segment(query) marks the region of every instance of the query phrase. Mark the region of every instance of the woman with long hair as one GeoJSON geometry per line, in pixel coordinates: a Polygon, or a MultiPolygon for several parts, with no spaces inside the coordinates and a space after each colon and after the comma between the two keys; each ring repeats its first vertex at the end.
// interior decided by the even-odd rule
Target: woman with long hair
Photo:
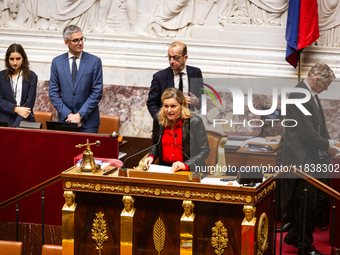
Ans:
{"type": "Polygon", "coordinates": [[[206,131],[202,119],[198,116],[193,114],[189,111],[187,102],[182,92],[175,88],[170,88],[165,90],[161,98],[163,105],[158,114],[155,115],[153,125],[153,146],[150,151],[149,155],[144,161],[144,167],[149,168],[152,163],[159,157],[159,164],[162,165],[171,166],[171,170],[175,172],[179,170],[190,170],[195,171],[197,167],[205,167],[205,160],[209,155],[210,149],[206,131]]]}
{"type": "Polygon", "coordinates": [[[36,122],[32,110],[35,102],[37,83],[37,75],[29,69],[29,62],[26,54],[23,48],[20,44],[11,44],[7,50],[5,57],[5,63],[6,69],[0,72],[0,122],[7,122],[8,126],[13,126],[18,127],[21,121],[36,122]]]}

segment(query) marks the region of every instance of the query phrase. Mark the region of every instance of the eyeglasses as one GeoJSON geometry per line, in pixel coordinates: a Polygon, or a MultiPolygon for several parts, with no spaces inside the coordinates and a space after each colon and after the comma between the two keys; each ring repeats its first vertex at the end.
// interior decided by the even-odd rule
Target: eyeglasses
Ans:
{"type": "Polygon", "coordinates": [[[178,55],[172,56],[168,55],[166,56],[170,62],[171,59],[175,59],[173,60],[177,61],[182,57],[185,55],[180,55],[179,57],[178,55]]]}
{"type": "Polygon", "coordinates": [[[81,37],[80,39],[68,40],[69,41],[75,44],[79,44],[80,40],[81,41],[84,43],[86,41],[86,37],[81,37]]]}

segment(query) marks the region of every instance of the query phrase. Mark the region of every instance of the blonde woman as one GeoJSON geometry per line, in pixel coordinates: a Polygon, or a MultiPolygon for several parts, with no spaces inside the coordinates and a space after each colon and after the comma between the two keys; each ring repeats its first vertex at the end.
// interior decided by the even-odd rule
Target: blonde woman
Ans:
{"type": "Polygon", "coordinates": [[[204,125],[200,117],[191,113],[190,112],[185,98],[182,92],[175,88],[168,88],[163,94],[161,99],[163,104],[162,108],[156,116],[155,114],[153,125],[153,142],[154,146],[150,149],[149,157],[144,160],[144,167],[149,168],[152,163],[159,157],[159,164],[162,165],[171,166],[171,170],[175,172],[179,170],[190,170],[195,171],[197,167],[199,168],[205,165],[205,160],[209,155],[210,150],[206,132],[204,125]]]}

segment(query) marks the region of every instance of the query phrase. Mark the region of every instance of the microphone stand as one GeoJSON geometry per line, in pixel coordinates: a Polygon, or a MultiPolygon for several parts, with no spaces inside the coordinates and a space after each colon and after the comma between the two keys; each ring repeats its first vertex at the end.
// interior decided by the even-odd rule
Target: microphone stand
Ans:
{"type": "Polygon", "coordinates": [[[119,170],[119,176],[123,176],[127,177],[127,168],[125,166],[125,162],[129,159],[147,150],[148,150],[154,146],[156,146],[160,143],[162,135],[160,133],[159,138],[159,139],[157,143],[146,148],[141,151],[138,152],[132,155],[131,155],[124,160],[123,165],[119,170]]]}
{"type": "MultiPolygon", "coordinates": [[[[201,180],[201,175],[197,173],[196,172],[195,170],[195,172],[192,176],[192,181],[195,182],[199,182],[200,184],[201,180]]],[[[190,160],[190,156],[189,158],[188,155],[177,145],[176,141],[177,137],[177,133],[175,133],[175,146],[185,155],[188,160],[190,160]]],[[[193,165],[194,163],[195,169],[196,169],[196,165],[192,160],[193,165]]],[[[190,165],[189,167],[189,172],[190,170],[190,165]]]]}

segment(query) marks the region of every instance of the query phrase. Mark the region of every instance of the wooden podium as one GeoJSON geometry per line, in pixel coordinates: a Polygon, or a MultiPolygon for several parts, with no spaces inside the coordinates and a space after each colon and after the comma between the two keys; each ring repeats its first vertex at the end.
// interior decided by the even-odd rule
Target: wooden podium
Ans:
{"type": "Polygon", "coordinates": [[[63,222],[63,230],[73,232],[73,239],[67,232],[68,240],[65,240],[68,250],[63,249],[63,254],[85,254],[89,255],[106,254],[133,254],[144,255],[160,254],[164,255],[185,254],[236,254],[272,254],[273,248],[272,242],[276,180],[270,178],[255,188],[251,187],[237,187],[221,185],[210,185],[201,183],[166,180],[166,173],[159,180],[144,178],[138,174],[133,177],[120,177],[116,175],[88,174],[80,173],[75,166],[62,173],[64,191],[75,193],[74,227],[70,222],[63,222]],[[185,204],[194,204],[188,212],[185,208],[185,204]],[[191,229],[191,234],[181,232],[185,229],[191,229]]]}

